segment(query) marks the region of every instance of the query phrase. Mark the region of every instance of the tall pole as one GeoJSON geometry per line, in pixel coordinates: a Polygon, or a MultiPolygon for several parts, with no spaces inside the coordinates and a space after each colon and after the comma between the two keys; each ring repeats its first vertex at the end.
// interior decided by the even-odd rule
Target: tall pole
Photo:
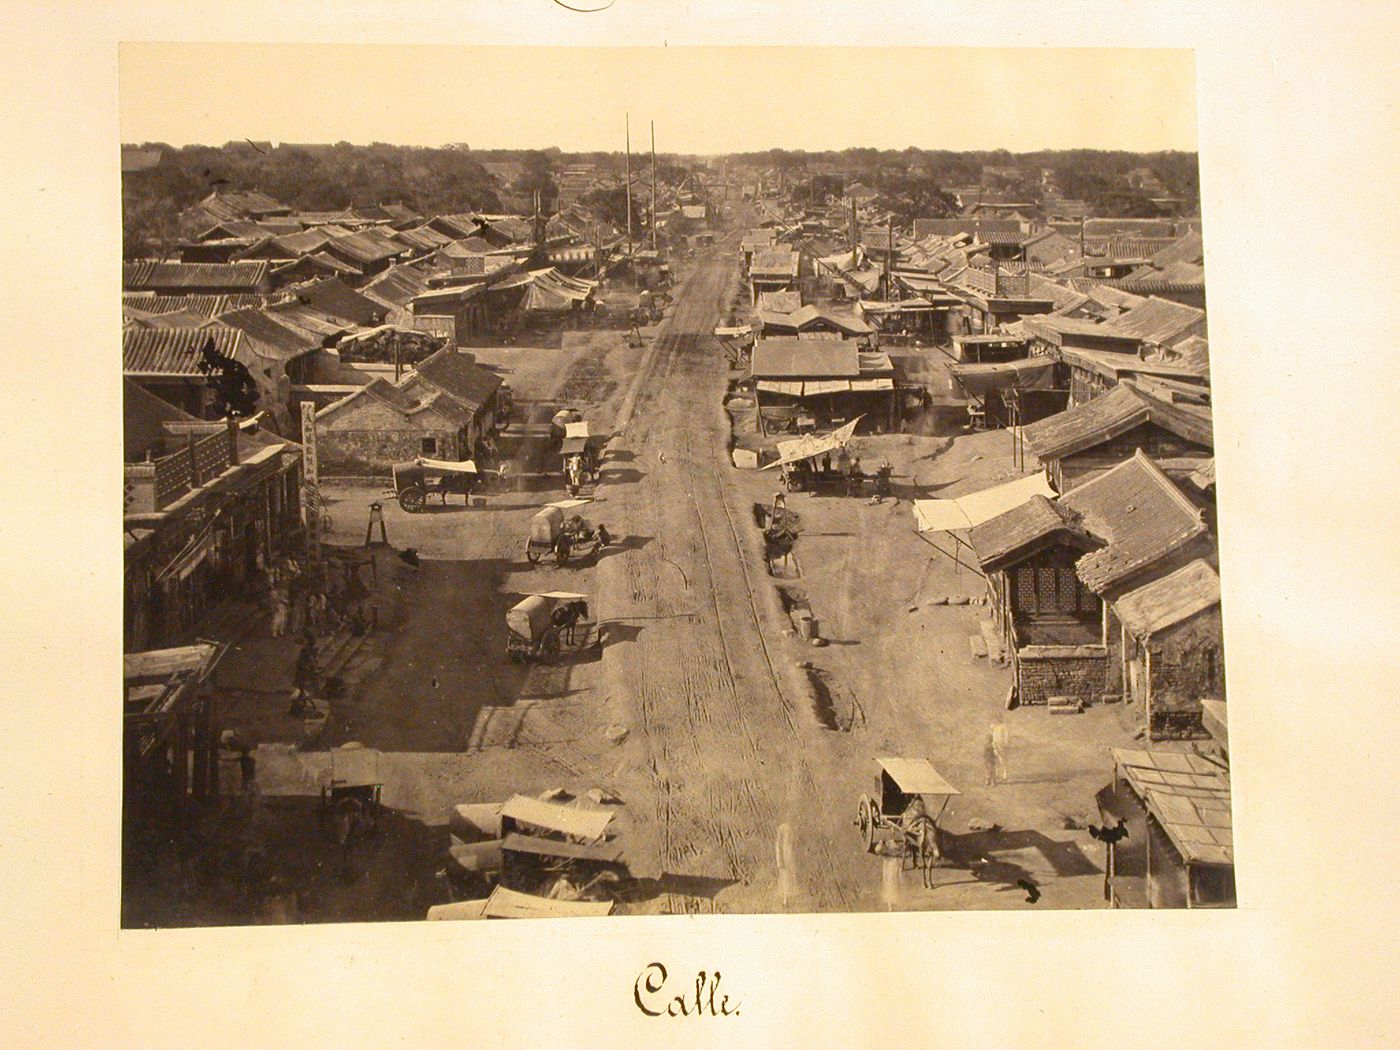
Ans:
{"type": "Polygon", "coordinates": [[[657,251],[656,210],[657,193],[656,186],[656,162],[654,124],[654,120],[650,123],[651,131],[651,212],[650,216],[651,238],[651,247],[653,252],[657,251]]]}
{"type": "Polygon", "coordinates": [[[885,263],[885,295],[887,300],[893,301],[892,280],[893,245],[893,213],[891,212],[888,219],[887,236],[887,251],[885,263]]]}
{"type": "Polygon", "coordinates": [[[628,248],[629,261],[633,255],[632,199],[631,194],[630,151],[630,114],[625,114],[626,149],[625,154],[626,213],[628,248]]]}

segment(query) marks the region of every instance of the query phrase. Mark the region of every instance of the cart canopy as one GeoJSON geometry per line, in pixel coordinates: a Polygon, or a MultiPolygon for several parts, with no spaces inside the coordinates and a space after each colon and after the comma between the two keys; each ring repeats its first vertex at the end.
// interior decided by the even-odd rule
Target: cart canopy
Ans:
{"type": "Polygon", "coordinates": [[[899,789],[907,794],[953,796],[961,793],[954,788],[925,759],[889,758],[877,758],[876,761],[899,789]]]}
{"type": "Polygon", "coordinates": [[[586,917],[591,916],[605,916],[611,914],[614,906],[612,901],[570,901],[545,898],[497,886],[485,902],[468,902],[483,905],[484,918],[493,919],[586,917]]]}
{"type": "Polygon", "coordinates": [[[501,847],[504,852],[522,853],[553,858],[559,858],[609,864],[619,863],[624,855],[620,842],[612,841],[589,844],[584,844],[517,833],[509,833],[502,842],[501,847]]]}
{"type": "Polygon", "coordinates": [[[550,505],[542,509],[530,519],[529,536],[530,541],[534,543],[545,543],[552,546],[557,539],[561,529],[563,520],[563,509],[557,506],[550,505]]]}
{"type": "Polygon", "coordinates": [[[513,796],[502,805],[501,816],[546,830],[577,837],[589,841],[596,841],[603,836],[613,818],[613,813],[605,810],[584,809],[576,806],[552,802],[517,794],[513,796]]]}
{"type": "Polygon", "coordinates": [[[368,786],[380,783],[379,766],[380,751],[349,743],[333,749],[329,753],[330,761],[329,774],[331,786],[368,786]]]}
{"type": "Polygon", "coordinates": [[[420,458],[415,461],[420,466],[429,470],[451,473],[468,473],[475,474],[480,472],[473,460],[453,461],[446,461],[424,458],[420,458]]]}
{"type": "Polygon", "coordinates": [[[530,595],[510,609],[506,615],[507,626],[511,632],[531,642],[538,641],[548,629],[551,623],[552,604],[541,595],[530,595]]]}
{"type": "Polygon", "coordinates": [[[566,438],[581,438],[586,440],[590,437],[589,422],[582,420],[576,420],[578,421],[568,422],[564,426],[566,438]]]}

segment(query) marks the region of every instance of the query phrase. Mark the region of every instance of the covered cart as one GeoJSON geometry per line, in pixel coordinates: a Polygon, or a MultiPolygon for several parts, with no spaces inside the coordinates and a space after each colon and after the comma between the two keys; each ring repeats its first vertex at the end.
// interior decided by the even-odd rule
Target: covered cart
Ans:
{"type": "Polygon", "coordinates": [[[560,447],[563,472],[571,495],[576,495],[586,483],[597,480],[598,455],[595,443],[586,421],[568,422],[560,447]]]}
{"type": "Polygon", "coordinates": [[[592,642],[592,625],[588,623],[587,595],[567,592],[546,592],[527,596],[508,611],[506,617],[508,631],[507,656],[517,662],[540,659],[551,659],[563,651],[584,649],[592,642]]]}
{"type": "Polygon", "coordinates": [[[555,505],[550,505],[543,508],[530,519],[526,551],[527,560],[531,563],[536,563],[543,557],[555,551],[559,538],[563,531],[564,519],[563,509],[555,505]]]}
{"type": "MultiPolygon", "coordinates": [[[[624,861],[622,845],[611,832],[614,811],[516,794],[503,803],[473,808],[491,812],[474,814],[473,826],[480,825],[495,837],[465,843],[457,840],[454,822],[454,844],[449,851],[453,874],[476,886],[484,879],[488,884],[523,894],[539,894],[551,900],[578,901],[609,901],[623,895],[634,882],[624,861]]],[[[467,908],[463,917],[475,917],[467,908]]]]}
{"type": "Polygon", "coordinates": [[[320,787],[319,821],[323,832],[342,845],[352,838],[369,833],[376,829],[381,811],[382,782],[379,771],[379,751],[352,744],[330,750],[330,766],[320,787]]]}
{"type": "Polygon", "coordinates": [[[822,435],[809,435],[778,443],[779,459],[766,466],[762,469],[779,469],[784,486],[788,491],[823,492],[859,495],[863,477],[846,449],[862,416],[857,417],[836,430],[822,435]]]}
{"type": "Polygon", "coordinates": [[[920,869],[927,886],[931,870],[941,856],[938,840],[938,821],[952,796],[960,794],[924,759],[892,758],[876,758],[880,771],[876,778],[876,795],[861,796],[856,823],[860,830],[867,852],[880,852],[904,856],[908,866],[920,869]]]}
{"type": "Polygon", "coordinates": [[[420,458],[415,460],[394,465],[392,469],[395,498],[406,512],[415,513],[423,510],[429,498],[437,496],[444,507],[449,494],[461,494],[466,503],[472,494],[486,488],[486,477],[472,460],[458,461],[444,461],[420,458]]]}
{"type": "Polygon", "coordinates": [[[566,435],[566,429],[569,424],[583,422],[583,416],[581,412],[572,408],[564,408],[554,414],[551,420],[551,439],[556,446],[564,440],[566,435]]]}

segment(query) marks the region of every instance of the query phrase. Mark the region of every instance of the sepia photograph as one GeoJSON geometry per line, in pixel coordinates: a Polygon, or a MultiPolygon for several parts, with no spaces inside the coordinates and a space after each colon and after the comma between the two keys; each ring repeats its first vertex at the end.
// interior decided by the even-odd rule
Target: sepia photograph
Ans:
{"type": "Polygon", "coordinates": [[[136,928],[694,914],[1234,908],[1236,891],[1221,582],[1206,255],[1196,136],[1195,62],[1189,50],[905,49],[879,51],[880,78],[846,79],[876,59],[856,48],[599,48],[123,43],[119,56],[123,475],[121,926],[136,928]]]}
{"type": "Polygon", "coordinates": [[[5,275],[6,610],[0,808],[5,1044],[28,1047],[787,1047],[1364,1048],[1397,1046],[1395,924],[1386,905],[1398,709],[1391,655],[1400,620],[1397,370],[1384,346],[1400,320],[1395,246],[1400,22],[1392,5],[1241,0],[1042,3],[630,0],[121,2],[18,0],[2,6],[5,275]]]}

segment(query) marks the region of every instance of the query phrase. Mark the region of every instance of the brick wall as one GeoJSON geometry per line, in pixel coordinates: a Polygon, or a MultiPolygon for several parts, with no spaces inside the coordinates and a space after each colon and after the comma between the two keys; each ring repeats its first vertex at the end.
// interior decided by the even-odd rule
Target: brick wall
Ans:
{"type": "Polygon", "coordinates": [[[1016,673],[1019,701],[1023,704],[1043,704],[1052,696],[1068,696],[1096,703],[1108,689],[1110,668],[1116,672],[1117,668],[1111,666],[1106,649],[1100,646],[1025,646],[1015,651],[1016,673]]]}
{"type": "Polygon", "coordinates": [[[1219,606],[1197,615],[1154,638],[1151,644],[1151,682],[1149,718],[1150,737],[1154,740],[1207,737],[1201,721],[1201,697],[1224,697],[1223,649],[1219,606]]]}

